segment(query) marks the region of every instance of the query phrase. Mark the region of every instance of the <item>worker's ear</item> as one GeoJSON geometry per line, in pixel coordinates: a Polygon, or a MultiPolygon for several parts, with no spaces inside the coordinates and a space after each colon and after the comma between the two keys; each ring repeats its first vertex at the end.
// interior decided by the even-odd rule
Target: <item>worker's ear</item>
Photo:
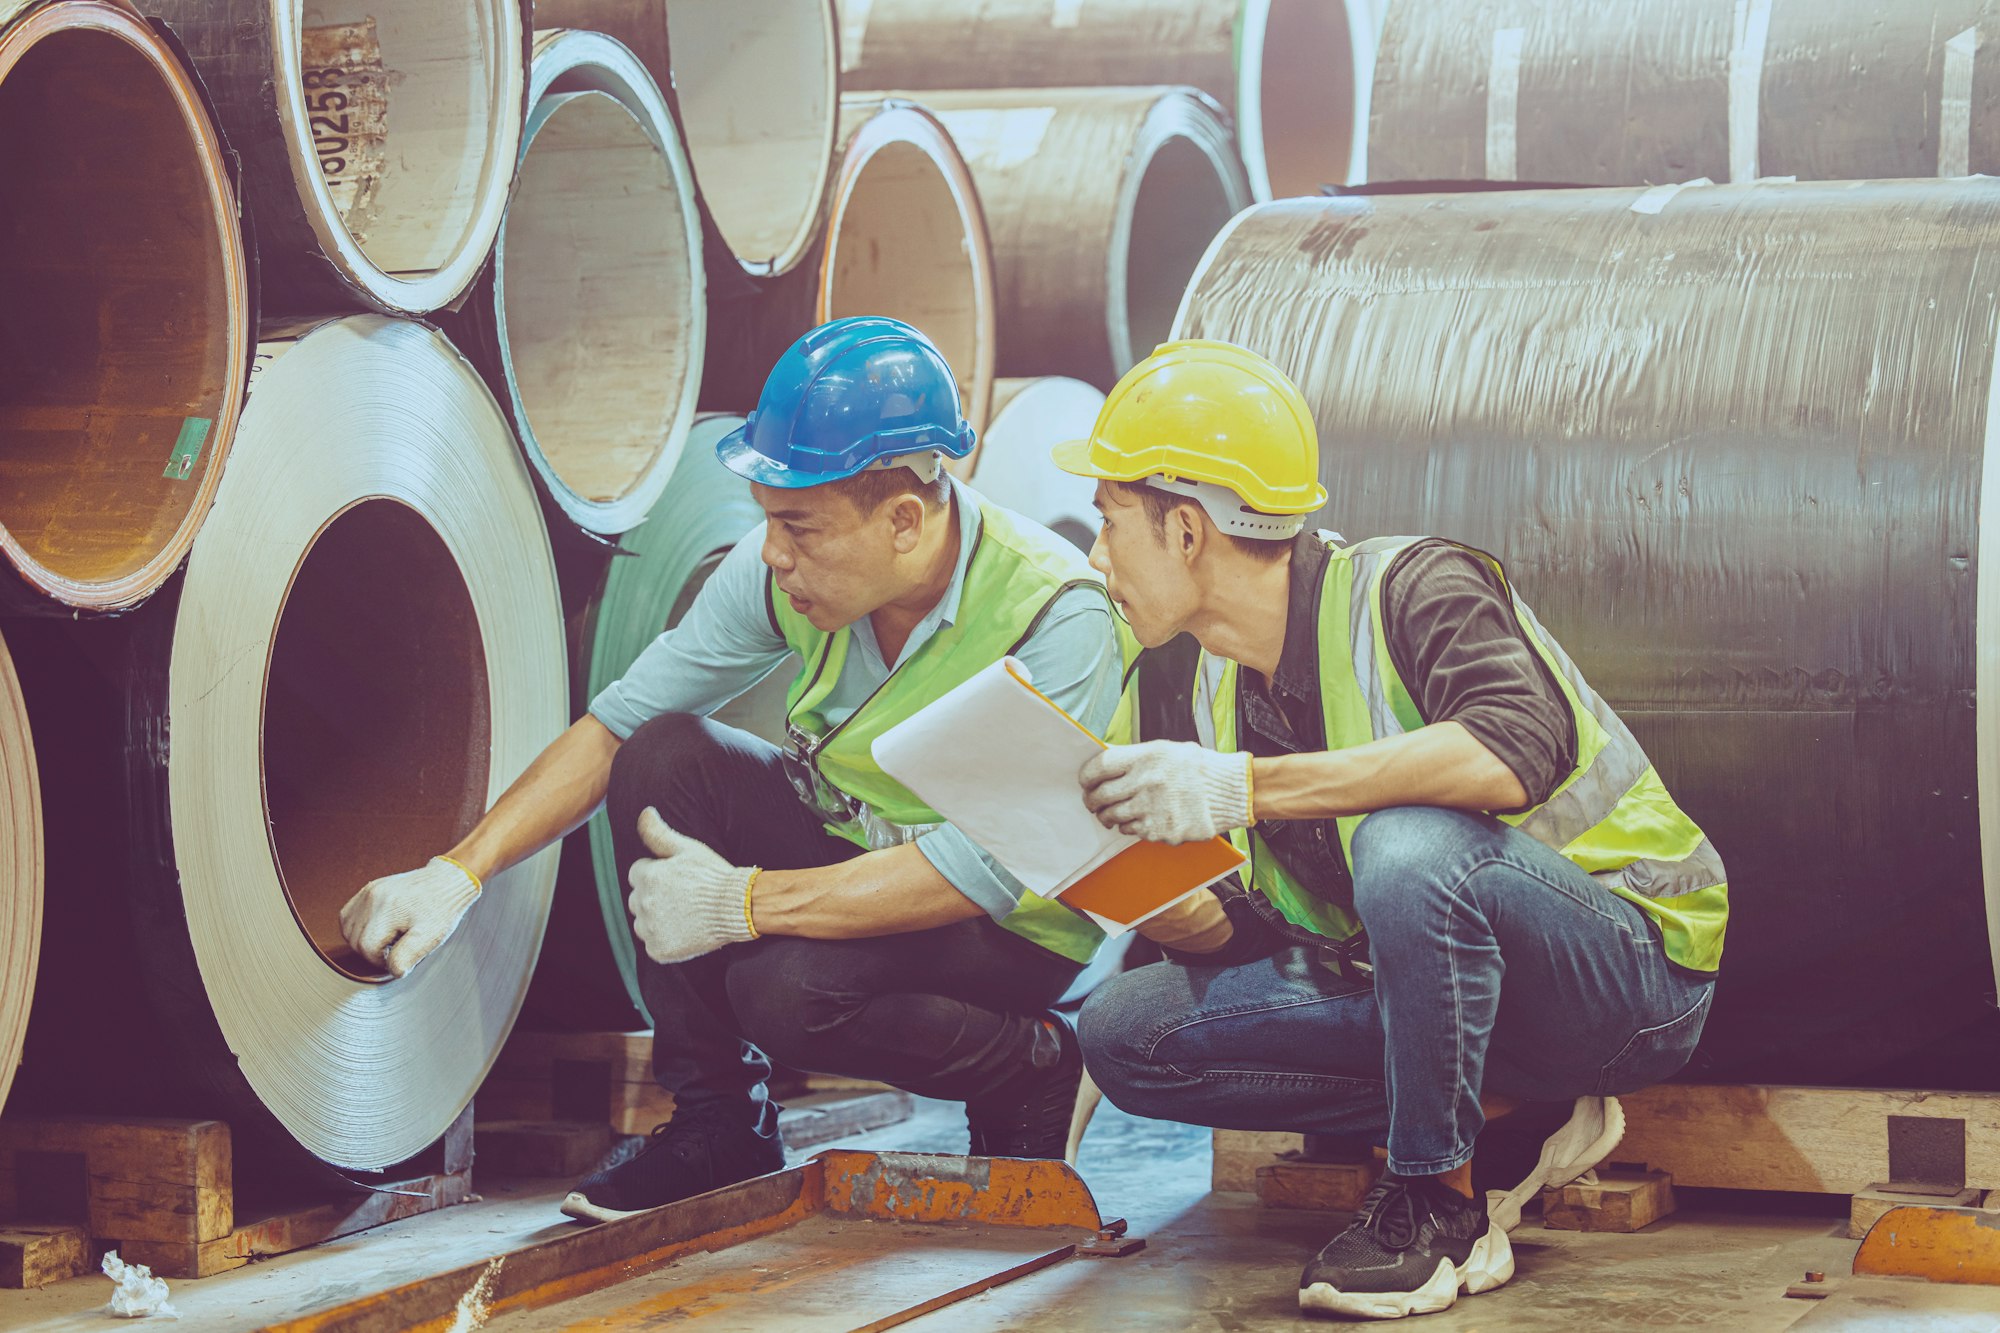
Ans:
{"type": "Polygon", "coordinates": [[[1169,548],[1188,563],[1198,558],[1206,543],[1206,523],[1205,516],[1199,506],[1191,502],[1176,505],[1169,511],[1166,526],[1166,537],[1169,548]]]}
{"type": "Polygon", "coordinates": [[[905,493],[892,498],[887,505],[894,546],[898,554],[907,555],[916,550],[920,542],[928,515],[923,501],[914,493],[905,493]]]}

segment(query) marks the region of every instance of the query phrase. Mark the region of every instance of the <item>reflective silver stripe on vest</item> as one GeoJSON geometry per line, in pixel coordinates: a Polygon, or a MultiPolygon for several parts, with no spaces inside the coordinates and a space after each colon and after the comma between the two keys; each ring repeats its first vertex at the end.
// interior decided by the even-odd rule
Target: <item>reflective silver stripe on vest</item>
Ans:
{"type": "Polygon", "coordinates": [[[1197,741],[1207,749],[1219,749],[1215,720],[1215,708],[1226,666],[1223,660],[1203,651],[1199,659],[1194,716],[1197,741]]]}
{"type": "MultiPolygon", "coordinates": [[[[1538,638],[1559,671],[1607,737],[1605,745],[1582,773],[1519,824],[1519,828],[1559,851],[1606,819],[1620,800],[1638,784],[1652,764],[1623,721],[1590,686],[1557,641],[1549,635],[1530,609],[1517,597],[1512,600],[1520,619],[1538,638]]],[[[1642,893],[1635,879],[1629,886],[1642,893]]]]}
{"type": "Polygon", "coordinates": [[[1598,872],[1593,877],[1607,886],[1622,886],[1642,897],[1650,899],[1674,898],[1725,883],[1725,870],[1718,853],[1710,841],[1705,838],[1692,853],[1678,861],[1640,860],[1618,870],[1598,872]]]}
{"type": "Polygon", "coordinates": [[[1389,550],[1369,550],[1375,543],[1358,544],[1351,559],[1354,574],[1350,587],[1350,655],[1352,669],[1369,710],[1372,732],[1377,739],[1404,734],[1404,729],[1390,702],[1380,668],[1381,658],[1376,649],[1372,611],[1375,581],[1382,575],[1388,564],[1406,548],[1399,545],[1389,550]]]}

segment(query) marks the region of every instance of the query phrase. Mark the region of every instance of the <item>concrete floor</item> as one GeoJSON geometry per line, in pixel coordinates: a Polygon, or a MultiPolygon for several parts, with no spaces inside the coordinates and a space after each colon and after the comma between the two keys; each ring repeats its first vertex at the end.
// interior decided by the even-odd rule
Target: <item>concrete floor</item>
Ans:
{"type": "MultiPolygon", "coordinates": [[[[1547,1233],[1532,1219],[1514,1235],[1519,1274],[1509,1286],[1422,1321],[1425,1330],[1491,1333],[1569,1329],[1713,1328],[1757,1333],[1800,1325],[1802,1332],[1993,1333],[2000,1330],[2000,1292],[1844,1281],[1854,1248],[1832,1216],[1760,1213],[1728,1200],[1703,1200],[1636,1236],[1547,1233]],[[1827,1272],[1836,1296],[1822,1303],[1785,1299],[1784,1289],[1811,1268],[1827,1272]]],[[[911,1323],[915,1330],[1184,1329],[1238,1332],[1301,1327],[1295,1301],[1297,1272],[1342,1220],[1331,1215],[1266,1211],[1246,1196],[1209,1194],[1207,1132],[1126,1117],[1106,1105],[1086,1138],[1081,1165],[1106,1216],[1123,1215],[1149,1243],[1143,1253],[1121,1260],[1072,1260],[911,1323]]],[[[205,1281],[172,1284],[182,1329],[237,1333],[564,1232],[554,1206],[569,1181],[481,1182],[482,1202],[409,1221],[205,1281]]],[[[89,1277],[31,1293],[0,1293],[0,1328],[15,1333],[61,1333],[104,1329],[108,1281],[89,1277]]],[[[924,1102],[911,1122],[840,1145],[963,1152],[965,1127],[957,1107],[924,1102]]],[[[536,1318],[538,1328],[564,1326],[553,1310],[536,1318]]]]}

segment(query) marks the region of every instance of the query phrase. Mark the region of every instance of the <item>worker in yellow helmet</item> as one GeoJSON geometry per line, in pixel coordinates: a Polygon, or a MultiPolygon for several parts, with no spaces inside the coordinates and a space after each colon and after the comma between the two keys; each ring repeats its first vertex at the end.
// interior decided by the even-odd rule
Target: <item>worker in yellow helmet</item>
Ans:
{"type": "Polygon", "coordinates": [[[1386,1143],[1388,1168],[1356,1217],[1303,1271],[1302,1308],[1378,1318],[1439,1310],[1512,1276],[1507,1230],[1539,1187],[1570,1182],[1608,1155],[1623,1129],[1614,1095],[1667,1078],[1688,1060],[1708,1012],[1726,915],[1726,880],[1715,847],[1675,804],[1637,741],[1516,593],[1498,559],[1447,539],[1387,536],[1352,544],[1305,527],[1324,503],[1314,419],[1300,391],[1267,360],[1227,343],[1192,341],[1165,344],[1114,387],[1089,438],[1057,448],[1059,466],[1095,479],[1104,526],[1090,557],[1142,644],[1160,646],[1185,630],[1201,644],[1189,740],[1112,746],[1081,771],[1085,802],[1107,826],[1169,844],[1226,835],[1251,859],[1218,947],[1126,973],[1096,992],[1080,1020],[1087,1068],[1112,1102],[1139,1114],[1234,1129],[1307,1132],[1360,1155],[1386,1143]],[[1475,1198],[1469,1164],[1487,1115],[1526,1102],[1555,1103],[1570,1116],[1543,1146],[1537,1169],[1513,1191],[1475,1198]]]}

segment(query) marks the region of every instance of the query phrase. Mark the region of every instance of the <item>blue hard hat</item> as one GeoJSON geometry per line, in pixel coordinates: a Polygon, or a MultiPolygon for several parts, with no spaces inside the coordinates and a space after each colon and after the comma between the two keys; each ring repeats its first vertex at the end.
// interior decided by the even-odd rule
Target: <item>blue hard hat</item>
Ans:
{"type": "Polygon", "coordinates": [[[962,459],[972,450],[976,433],[963,417],[958,386],[946,359],[920,331],[901,321],[877,315],[837,319],[809,331],[782,354],[767,378],[755,412],[716,444],[717,459],[739,475],[774,488],[801,488],[841,479],[903,455],[939,453],[962,459]]]}

